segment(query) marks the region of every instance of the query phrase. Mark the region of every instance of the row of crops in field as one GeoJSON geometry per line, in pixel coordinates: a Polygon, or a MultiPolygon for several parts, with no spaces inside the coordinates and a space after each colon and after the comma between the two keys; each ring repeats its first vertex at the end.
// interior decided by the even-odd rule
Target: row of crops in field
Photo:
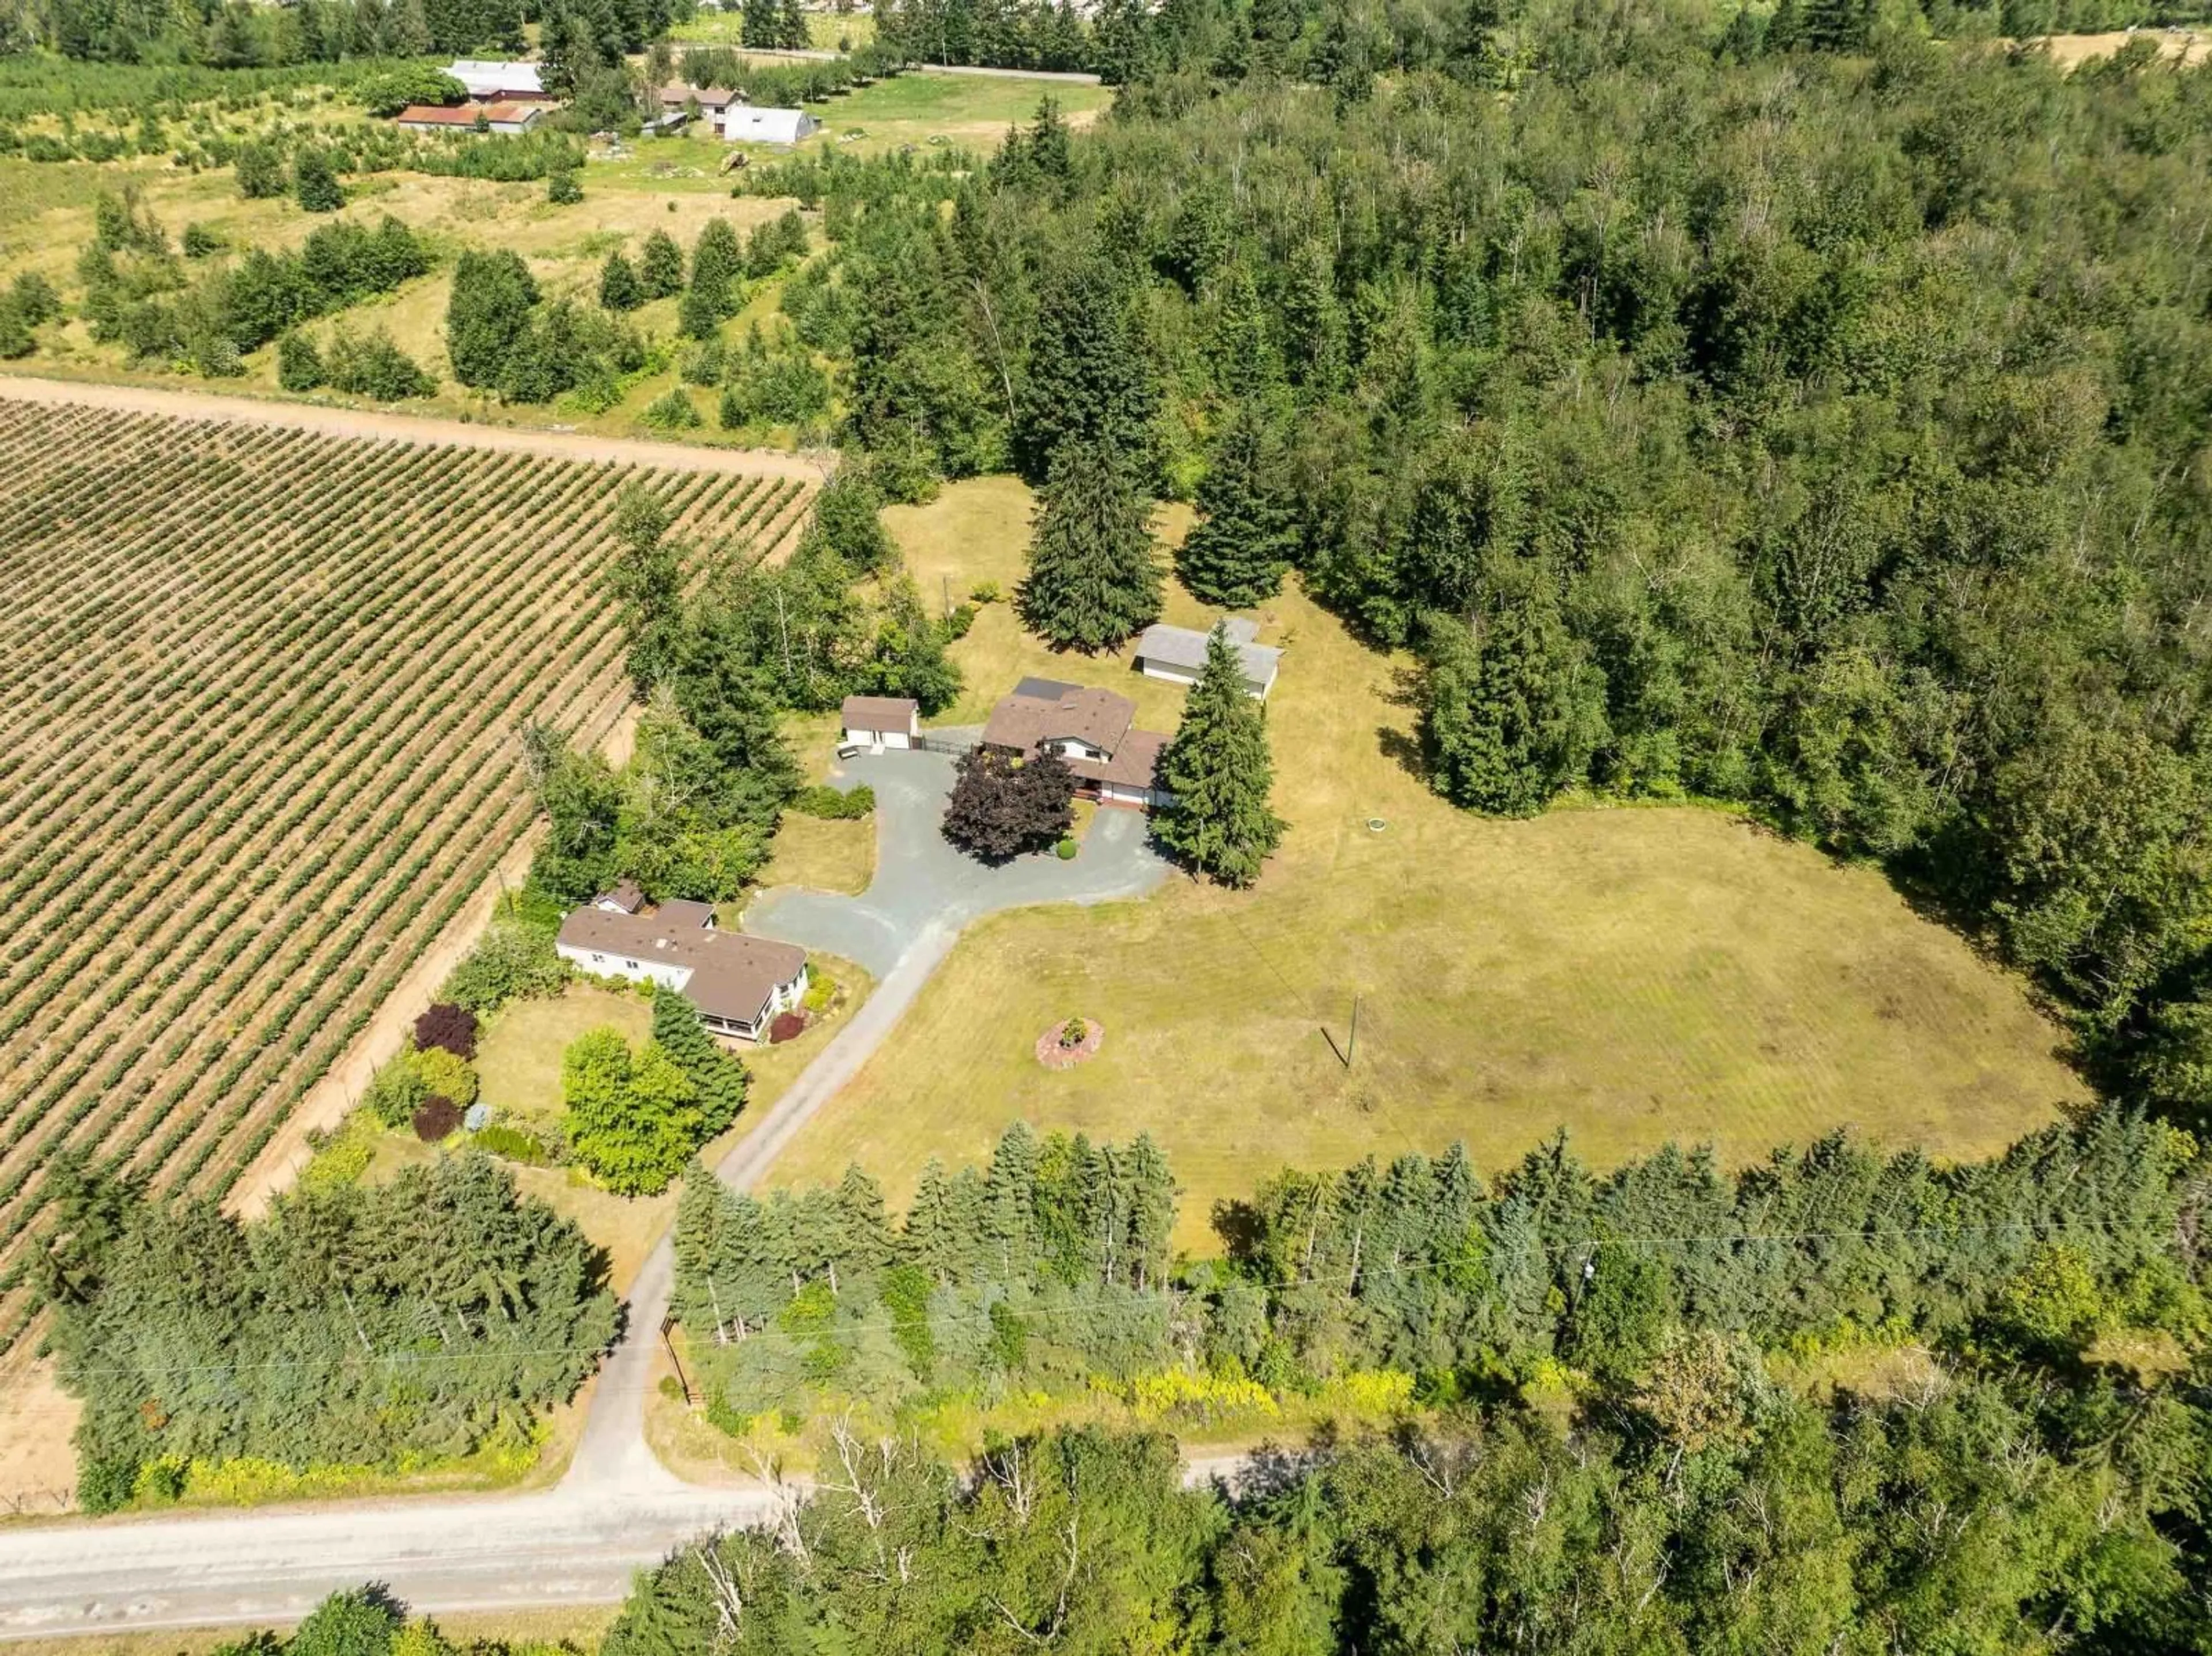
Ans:
{"type": "Polygon", "coordinates": [[[278,428],[0,402],[0,1343],[13,1342],[32,1310],[20,1263],[46,1196],[41,1174],[66,1147],[170,1184],[218,1194],[230,1187],[527,824],[530,810],[514,738],[526,718],[596,736],[621,710],[620,642],[599,583],[618,494],[638,481],[664,497],[683,535],[773,547],[790,536],[805,505],[799,482],[719,470],[651,470],[459,446],[371,441],[278,428]]]}

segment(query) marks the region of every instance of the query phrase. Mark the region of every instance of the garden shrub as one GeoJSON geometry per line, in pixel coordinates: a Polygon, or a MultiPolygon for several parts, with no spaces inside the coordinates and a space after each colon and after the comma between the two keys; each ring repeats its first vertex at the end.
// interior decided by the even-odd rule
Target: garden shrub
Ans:
{"type": "Polygon", "coordinates": [[[475,1132],[472,1141],[477,1148],[510,1162],[530,1166],[549,1165],[554,1159],[547,1146],[533,1132],[507,1123],[493,1122],[475,1132]]]}
{"type": "Polygon", "coordinates": [[[468,1062],[442,1047],[416,1051],[412,1060],[423,1082],[426,1094],[441,1095],[453,1102],[457,1110],[464,1110],[476,1101],[478,1086],[477,1074],[468,1062]]]}
{"type": "Polygon", "coordinates": [[[856,820],[871,815],[875,807],[875,797],[871,786],[865,785],[843,792],[823,783],[802,789],[791,800],[789,808],[804,815],[825,820],[856,820]]]}
{"type": "Polygon", "coordinates": [[[668,430],[695,428],[702,423],[696,408],[681,385],[672,387],[647,407],[640,416],[644,422],[659,429],[668,430]]]}
{"type": "Polygon", "coordinates": [[[805,1019],[800,1012],[794,1010],[780,1013],[772,1022],[769,1031],[769,1039],[772,1044],[781,1044],[799,1034],[805,1028],[805,1019]]]}
{"type": "Polygon", "coordinates": [[[1079,843],[1073,838],[1064,838],[1058,841],[1054,848],[1055,854],[1060,860],[1071,860],[1078,855],[1079,843]]]}
{"type": "Polygon", "coordinates": [[[417,1055],[410,1051],[401,1053],[380,1068],[373,1077],[363,1097],[363,1107],[384,1126],[395,1128],[409,1121],[432,1090],[416,1061],[417,1055]]]}
{"type": "Polygon", "coordinates": [[[418,1050],[442,1049],[465,1061],[475,1058],[478,1022],[473,1012],[454,1002],[433,1003],[414,1022],[414,1041],[418,1050]]]}
{"type": "Polygon", "coordinates": [[[412,1125],[417,1137],[424,1143],[438,1143],[451,1136],[460,1125],[462,1109],[450,1097],[433,1094],[419,1107],[412,1117],[412,1125]]]}
{"type": "Polygon", "coordinates": [[[481,1017],[512,999],[545,998],[559,993],[569,972],[556,953],[552,933],[507,916],[495,919],[483,937],[452,972],[440,992],[440,999],[457,1004],[481,1017]]]}
{"type": "Polygon", "coordinates": [[[809,986],[804,997],[802,1004],[807,1012],[817,1014],[826,1012],[833,1004],[839,989],[836,980],[828,974],[817,968],[811,971],[809,986]]]}

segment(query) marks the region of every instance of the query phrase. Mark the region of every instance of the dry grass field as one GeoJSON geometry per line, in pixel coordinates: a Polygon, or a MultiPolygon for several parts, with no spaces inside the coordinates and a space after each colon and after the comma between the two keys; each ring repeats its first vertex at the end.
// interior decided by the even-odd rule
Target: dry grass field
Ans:
{"type": "MultiPolygon", "coordinates": [[[[522,452],[361,440],[317,432],[0,400],[0,579],[10,598],[0,641],[0,911],[8,913],[11,956],[0,980],[0,1249],[11,1257],[43,1201],[42,1172],[64,1148],[196,1190],[227,1190],[520,834],[531,812],[513,738],[526,718],[598,733],[623,707],[619,647],[597,585],[619,489],[636,479],[664,494],[687,530],[711,537],[744,522],[777,525],[805,509],[804,483],[723,469],[664,470],[558,461],[522,452]]],[[[0,1334],[20,1330],[24,1295],[0,1306],[0,1334]]]]}
{"type": "MultiPolygon", "coordinates": [[[[790,1183],[830,1179],[857,1158],[902,1198],[925,1158],[977,1159],[1012,1117],[1118,1139],[1148,1130],[1166,1147],[1186,1191],[1182,1242],[1206,1247],[1208,1207],[1286,1162],[1317,1167],[1462,1140],[1492,1170],[1563,1126],[1583,1157],[1601,1166],[1672,1139],[1711,1142],[1734,1163],[1839,1126],[1953,1156],[1990,1150],[2085,1095],[2019,984],[1911,910],[1876,870],[1844,866],[1724,813],[1697,809],[1560,810],[1531,822],[1486,822],[1432,796],[1404,762],[1414,718],[1402,700],[1401,664],[1368,651],[1292,588],[1265,610],[1262,639],[1288,647],[1269,715],[1287,843],[1249,895],[1175,883],[1143,903],[1006,914],[968,935],[868,1067],[803,1133],[778,1169],[790,1183]],[[1087,1065],[1048,1074],[1030,1056],[1038,1032],[1077,1012],[1105,1024],[1105,1050],[1087,1065]],[[1347,1070],[1330,1043],[1346,1044],[1354,997],[1361,1001],[1357,1051],[1347,1070]]],[[[926,591],[1018,575],[1029,507],[1021,486],[1000,479],[953,487],[933,505],[886,514],[926,591]]],[[[970,716],[1024,671],[1120,688],[1171,725],[1176,689],[1134,677],[1123,659],[1055,657],[994,604],[956,650],[970,679],[959,716],[970,716]]],[[[1196,620],[1199,607],[1177,591],[1170,616],[1196,620]]]]}

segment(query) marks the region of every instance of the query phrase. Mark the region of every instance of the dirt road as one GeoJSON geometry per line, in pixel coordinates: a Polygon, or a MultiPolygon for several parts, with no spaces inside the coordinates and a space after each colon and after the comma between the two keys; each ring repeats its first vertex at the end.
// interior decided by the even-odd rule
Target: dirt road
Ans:
{"type": "Polygon", "coordinates": [[[835,452],[805,454],[617,439],[418,416],[278,399],[87,381],[60,380],[0,373],[0,397],[50,404],[72,404],[186,419],[228,421],[311,430],[335,436],[525,452],[570,461],[623,463],[679,471],[702,471],[821,482],[835,464],[835,452]]]}

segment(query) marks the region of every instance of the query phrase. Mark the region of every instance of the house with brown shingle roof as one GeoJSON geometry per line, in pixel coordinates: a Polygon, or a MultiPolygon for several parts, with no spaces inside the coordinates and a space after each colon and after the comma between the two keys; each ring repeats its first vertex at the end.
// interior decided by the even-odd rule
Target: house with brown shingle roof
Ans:
{"type": "Polygon", "coordinates": [[[421,130],[472,130],[481,116],[487,131],[514,136],[533,130],[546,112],[538,106],[506,101],[495,101],[484,104],[467,103],[455,106],[412,105],[403,109],[393,119],[398,126],[421,130]]]}
{"type": "Polygon", "coordinates": [[[670,111],[682,111],[695,105],[701,112],[710,117],[718,115],[739,100],[739,94],[732,89],[716,88],[701,88],[686,84],[672,84],[659,88],[656,96],[661,108],[670,111]]]}
{"type": "Polygon", "coordinates": [[[1025,757],[1048,752],[1060,758],[1077,779],[1077,794],[1100,803],[1144,809],[1170,803],[1170,796],[1157,784],[1154,771],[1169,737],[1134,727],[1135,703],[1109,690],[1027,676],[995,705],[981,737],[981,743],[1025,757]]]}
{"type": "Polygon", "coordinates": [[[718,929],[712,904],[678,900],[666,901],[648,912],[632,912],[623,907],[635,887],[626,883],[566,916],[556,939],[558,955],[586,973],[653,983],[680,992],[694,1002],[708,1029],[753,1041],[763,1038],[775,1016],[799,1004],[810,983],[805,951],[792,944],[718,929]]]}

